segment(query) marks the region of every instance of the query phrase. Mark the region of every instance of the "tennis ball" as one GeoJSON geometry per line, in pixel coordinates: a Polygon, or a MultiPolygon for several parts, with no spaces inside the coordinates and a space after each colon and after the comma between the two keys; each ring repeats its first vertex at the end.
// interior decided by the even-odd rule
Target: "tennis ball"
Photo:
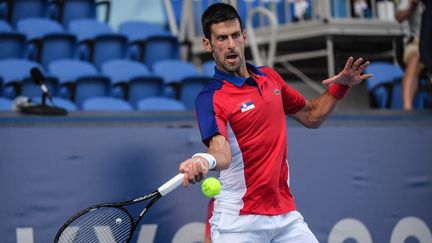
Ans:
{"type": "Polygon", "coordinates": [[[201,187],[203,193],[206,197],[211,198],[219,194],[221,190],[221,184],[219,180],[213,177],[208,177],[210,178],[205,179],[202,184],[201,187]]]}

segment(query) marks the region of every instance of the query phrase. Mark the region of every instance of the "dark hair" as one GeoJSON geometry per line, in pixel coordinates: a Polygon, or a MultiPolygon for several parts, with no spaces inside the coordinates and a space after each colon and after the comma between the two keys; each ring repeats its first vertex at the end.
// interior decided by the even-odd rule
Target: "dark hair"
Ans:
{"type": "Polygon", "coordinates": [[[207,39],[211,39],[211,25],[216,24],[230,20],[238,19],[238,20],[240,24],[241,30],[243,30],[242,23],[241,19],[236,10],[234,7],[228,4],[224,3],[217,3],[210,5],[204,12],[201,18],[201,21],[204,34],[207,39]]]}

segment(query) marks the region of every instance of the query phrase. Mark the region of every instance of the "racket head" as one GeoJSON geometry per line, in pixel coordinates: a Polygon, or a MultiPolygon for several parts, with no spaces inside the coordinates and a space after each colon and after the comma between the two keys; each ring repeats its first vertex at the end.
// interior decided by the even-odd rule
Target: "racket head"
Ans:
{"type": "Polygon", "coordinates": [[[71,217],[59,230],[54,241],[56,243],[76,243],[109,242],[128,242],[132,236],[135,224],[131,215],[128,210],[122,207],[113,205],[98,205],[83,210],[71,217]]]}

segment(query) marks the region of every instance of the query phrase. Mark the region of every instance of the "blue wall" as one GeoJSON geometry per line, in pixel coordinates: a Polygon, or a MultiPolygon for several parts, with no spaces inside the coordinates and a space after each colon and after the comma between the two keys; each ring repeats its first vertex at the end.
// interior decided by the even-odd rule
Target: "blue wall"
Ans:
{"type": "MultiPolygon", "coordinates": [[[[40,121],[32,117],[0,118],[0,193],[1,197],[0,218],[0,243],[28,242],[29,237],[34,239],[34,243],[51,242],[57,230],[66,219],[78,210],[97,203],[127,200],[150,192],[177,173],[179,162],[196,152],[204,149],[193,121],[181,121],[183,117],[171,118],[171,122],[158,123],[145,121],[132,117],[115,117],[111,123],[110,118],[93,116],[90,121],[72,116],[53,122],[48,118],[40,121]]],[[[402,233],[413,235],[431,237],[432,217],[432,118],[420,124],[408,119],[394,123],[390,120],[377,117],[370,122],[345,122],[344,118],[328,122],[325,126],[317,130],[308,130],[288,122],[291,186],[299,208],[311,228],[321,242],[327,242],[330,233],[343,238],[344,234],[355,238],[363,225],[374,243],[390,242],[391,234],[402,233]],[[407,216],[426,227],[427,232],[419,228],[395,227],[407,216]],[[332,228],[339,223],[348,227],[343,233],[332,228]]],[[[136,239],[141,231],[140,242],[152,242],[154,232],[154,242],[198,242],[202,239],[207,200],[200,192],[198,184],[187,189],[180,188],[159,201],[143,221],[144,228],[137,232],[136,239]]],[[[132,209],[136,214],[140,209],[132,209]]]]}

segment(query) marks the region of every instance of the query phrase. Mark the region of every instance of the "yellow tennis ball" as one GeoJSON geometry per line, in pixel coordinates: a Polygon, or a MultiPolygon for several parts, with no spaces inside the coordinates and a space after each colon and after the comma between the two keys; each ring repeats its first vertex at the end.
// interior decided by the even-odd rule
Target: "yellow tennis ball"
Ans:
{"type": "Polygon", "coordinates": [[[221,190],[221,184],[219,180],[213,177],[208,177],[210,178],[205,179],[202,184],[201,187],[203,193],[206,197],[211,198],[219,194],[221,190]]]}

